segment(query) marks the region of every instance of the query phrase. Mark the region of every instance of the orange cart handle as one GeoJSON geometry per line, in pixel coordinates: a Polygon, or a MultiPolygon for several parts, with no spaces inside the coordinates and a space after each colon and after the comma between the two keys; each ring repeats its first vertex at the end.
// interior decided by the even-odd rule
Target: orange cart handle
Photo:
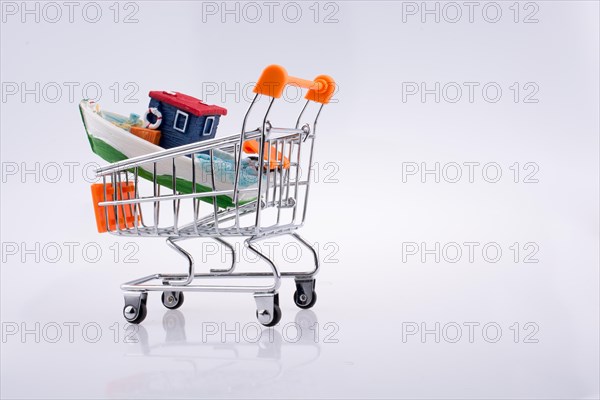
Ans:
{"type": "Polygon", "coordinates": [[[264,69],[259,79],[254,88],[254,93],[261,94],[276,98],[280,98],[286,85],[291,84],[308,89],[305,99],[325,104],[328,104],[335,91],[336,85],[334,80],[330,76],[324,75],[319,75],[313,80],[307,80],[287,75],[287,71],[282,66],[276,65],[270,65],[264,69]]]}

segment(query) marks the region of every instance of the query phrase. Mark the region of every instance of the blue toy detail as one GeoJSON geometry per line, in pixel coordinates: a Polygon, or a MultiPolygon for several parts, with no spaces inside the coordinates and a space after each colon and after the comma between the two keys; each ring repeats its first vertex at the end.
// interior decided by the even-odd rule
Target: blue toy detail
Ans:
{"type": "MultiPolygon", "coordinates": [[[[228,114],[226,109],[215,105],[209,105],[196,98],[178,92],[156,91],[149,92],[150,99],[149,108],[155,108],[160,112],[162,119],[158,128],[161,132],[160,146],[164,148],[170,148],[214,138],[218,127],[220,116],[228,114]]],[[[155,123],[157,117],[150,112],[147,117],[149,123],[155,123]]]]}

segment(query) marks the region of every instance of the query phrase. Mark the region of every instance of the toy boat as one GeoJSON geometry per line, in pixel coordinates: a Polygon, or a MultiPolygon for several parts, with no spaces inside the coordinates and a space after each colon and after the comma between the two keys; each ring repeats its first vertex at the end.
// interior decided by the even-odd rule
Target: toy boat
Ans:
{"type": "MultiPolygon", "coordinates": [[[[226,109],[218,106],[207,105],[192,97],[173,92],[150,92],[150,106],[143,121],[135,113],[127,117],[112,112],[102,111],[96,103],[86,100],[81,101],[79,105],[82,118],[92,150],[103,159],[111,163],[166,150],[165,149],[214,138],[218,124],[220,115],[226,115],[226,109]],[[136,129],[147,130],[160,128],[160,140],[151,141],[131,133],[136,129]]],[[[212,180],[210,168],[202,168],[203,163],[195,162],[189,156],[181,156],[174,159],[176,170],[176,190],[180,193],[193,193],[193,168],[195,172],[196,192],[205,192],[212,191],[212,180]]],[[[173,166],[171,160],[156,162],[154,171],[139,168],[138,175],[143,178],[152,181],[156,172],[157,184],[173,189],[173,166]]],[[[228,190],[233,189],[232,179],[214,179],[215,190],[228,190]]],[[[241,205],[257,198],[257,191],[247,190],[239,194],[239,201],[241,205]]],[[[221,195],[216,197],[219,207],[230,207],[234,205],[229,196],[221,195]]],[[[257,187],[256,181],[245,185],[244,189],[252,189],[257,187]]],[[[203,196],[202,201],[212,202],[212,198],[203,196]]]]}

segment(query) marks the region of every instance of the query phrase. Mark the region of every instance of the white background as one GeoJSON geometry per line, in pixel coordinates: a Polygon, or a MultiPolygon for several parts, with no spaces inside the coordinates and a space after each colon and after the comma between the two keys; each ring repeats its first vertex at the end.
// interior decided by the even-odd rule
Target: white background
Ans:
{"type": "MultiPolygon", "coordinates": [[[[3,398],[251,397],[502,398],[599,398],[598,150],[599,114],[599,9],[596,1],[477,2],[471,20],[465,4],[385,2],[276,3],[271,22],[267,4],[226,3],[233,14],[226,14],[222,3],[144,1],[130,3],[98,2],[102,14],[94,24],[96,6],[77,2],[70,23],[68,7],[59,1],[60,17],[43,3],[26,3],[34,14],[22,14],[22,3],[2,2],[1,53],[2,266],[1,271],[1,394],[3,398]],[[319,181],[312,187],[309,218],[301,233],[319,246],[324,267],[317,280],[318,303],[312,311],[299,311],[292,302],[293,283],[285,282],[281,290],[283,318],[279,326],[255,344],[254,301],[250,295],[189,294],[179,312],[165,311],[156,293],[149,295],[147,320],[135,331],[123,321],[120,282],[157,271],[181,271],[186,265],[158,239],[132,241],[96,233],[85,172],[101,160],[90,150],[77,108],[85,85],[101,88],[101,106],[121,113],[144,112],[148,90],[178,90],[226,107],[230,111],[219,126],[219,136],[238,132],[252,84],[266,64],[283,64],[292,75],[308,78],[324,73],[335,77],[340,89],[321,117],[316,154],[319,181]],[[438,162],[441,176],[402,175],[413,165],[433,169],[438,162]],[[441,250],[447,243],[458,243],[464,253],[457,262],[441,250]],[[433,94],[406,94],[414,85],[434,89],[440,82],[439,103],[433,94]],[[481,249],[488,243],[503,250],[499,260],[485,259],[481,249]],[[82,251],[84,246],[102,249],[97,263],[82,251]],[[415,242],[420,250],[440,247],[438,254],[409,254],[415,242]],[[495,184],[493,169],[482,175],[482,165],[499,166],[502,174],[495,184]],[[497,99],[492,89],[485,98],[481,88],[490,83],[503,91],[497,99]],[[453,184],[453,163],[461,166],[462,178],[453,184]],[[479,163],[471,183],[465,163],[479,163]],[[465,242],[479,243],[470,262],[465,242]],[[538,172],[525,183],[525,163],[538,172]],[[477,85],[471,102],[465,81],[477,85]],[[422,13],[423,7],[439,10],[439,15],[422,13]],[[513,164],[518,162],[520,173],[516,183],[513,164]],[[303,327],[301,340],[295,340],[297,326],[303,327]],[[407,336],[407,329],[416,327],[420,332],[407,336]],[[223,328],[239,333],[222,336],[223,328]],[[470,341],[468,323],[475,327],[470,341]],[[457,85],[463,96],[455,100],[457,85]],[[515,102],[515,81],[520,93],[515,102]],[[102,335],[94,342],[98,326],[102,335]]],[[[271,119],[275,126],[287,125],[301,105],[294,90],[289,92],[290,106],[279,102],[271,119]]]]}

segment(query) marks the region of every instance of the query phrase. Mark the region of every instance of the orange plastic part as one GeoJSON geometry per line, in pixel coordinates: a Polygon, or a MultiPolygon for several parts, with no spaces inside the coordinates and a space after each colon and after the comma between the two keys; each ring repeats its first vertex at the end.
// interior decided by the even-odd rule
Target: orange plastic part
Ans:
{"type": "Polygon", "coordinates": [[[254,88],[254,93],[258,93],[276,98],[280,98],[286,85],[290,84],[309,89],[305,97],[306,99],[324,104],[328,104],[335,91],[336,87],[335,81],[329,75],[319,75],[312,81],[299,78],[288,75],[286,70],[282,66],[276,65],[270,65],[264,69],[257,83],[254,88]]]}
{"type": "MultiPolygon", "coordinates": [[[[114,191],[112,183],[106,184],[106,201],[104,197],[104,184],[91,184],[92,197],[98,233],[116,230],[116,222],[114,206],[99,206],[98,202],[111,201],[114,199],[114,191]],[[108,225],[106,219],[108,213],[108,225]]],[[[133,216],[134,205],[117,206],[117,211],[120,229],[132,228],[134,225],[134,214],[133,216]]],[[[134,199],[134,187],[133,183],[120,183],[121,190],[117,192],[117,199],[134,199]]],[[[138,222],[141,221],[138,214],[138,222]]]]}
{"type": "MultiPolygon", "coordinates": [[[[271,146],[271,150],[270,163],[269,160],[269,156],[267,146],[268,146],[265,142],[264,160],[269,163],[270,171],[278,168],[280,162],[283,158],[283,165],[284,169],[288,169],[290,164],[288,158],[284,156],[277,150],[276,146],[271,146]]],[[[255,140],[249,140],[244,142],[243,147],[243,151],[249,154],[259,154],[259,142],[255,140]]]]}
{"type": "Polygon", "coordinates": [[[131,127],[130,132],[134,135],[150,142],[158,146],[160,141],[161,135],[161,131],[159,130],[145,128],[139,127],[133,126],[135,127],[131,127]]]}

